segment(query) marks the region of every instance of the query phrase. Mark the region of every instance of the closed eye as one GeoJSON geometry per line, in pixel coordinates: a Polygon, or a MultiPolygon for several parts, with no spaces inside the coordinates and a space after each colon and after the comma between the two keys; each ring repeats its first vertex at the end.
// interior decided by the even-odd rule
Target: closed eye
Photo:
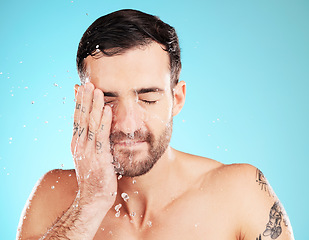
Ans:
{"type": "Polygon", "coordinates": [[[114,97],[104,97],[104,103],[106,104],[110,104],[115,102],[116,100],[116,98],[114,97]]]}
{"type": "Polygon", "coordinates": [[[142,100],[143,99],[139,100],[147,104],[154,104],[158,102],[159,101],[154,100],[156,101],[142,100]]]}

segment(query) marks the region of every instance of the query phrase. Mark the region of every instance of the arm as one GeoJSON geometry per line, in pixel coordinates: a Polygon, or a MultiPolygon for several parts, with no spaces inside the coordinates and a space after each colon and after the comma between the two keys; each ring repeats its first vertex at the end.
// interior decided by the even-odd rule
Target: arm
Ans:
{"type": "Polygon", "coordinates": [[[76,175],[75,182],[75,194],[68,194],[74,186],[74,181],[68,180],[58,185],[51,191],[51,186],[55,185],[53,180],[55,173],[50,173],[45,176],[39,184],[31,198],[24,214],[21,218],[22,222],[21,227],[17,235],[17,239],[93,239],[103,219],[115,201],[115,193],[117,189],[117,182],[112,163],[113,158],[110,152],[110,147],[109,138],[112,114],[110,107],[104,107],[104,99],[103,92],[95,88],[90,82],[79,88],[76,99],[76,107],[74,115],[74,124],[71,148],[75,164],[76,175]]]}
{"type": "Polygon", "coordinates": [[[243,170],[245,173],[241,175],[241,179],[244,184],[242,184],[242,190],[245,194],[240,207],[242,230],[240,234],[246,238],[243,239],[269,240],[273,239],[282,240],[294,240],[292,229],[287,215],[282,205],[261,171],[250,165],[245,165],[243,170]]]}

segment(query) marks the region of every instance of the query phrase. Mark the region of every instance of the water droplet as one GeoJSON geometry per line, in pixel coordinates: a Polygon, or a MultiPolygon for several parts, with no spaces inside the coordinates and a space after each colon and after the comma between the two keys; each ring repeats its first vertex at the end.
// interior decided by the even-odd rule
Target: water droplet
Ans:
{"type": "Polygon", "coordinates": [[[129,197],[127,193],[122,193],[121,196],[126,203],[129,199],[129,197]]]}
{"type": "Polygon", "coordinates": [[[121,173],[118,177],[118,179],[119,181],[122,177],[121,173]]]}
{"type": "Polygon", "coordinates": [[[69,178],[70,177],[73,175],[69,174],[69,178]]]}
{"type": "Polygon", "coordinates": [[[134,185],[136,182],[136,180],[134,178],[132,182],[134,185]]]}
{"type": "Polygon", "coordinates": [[[111,197],[112,196],[116,196],[117,194],[116,190],[115,192],[110,192],[111,197]]]}
{"type": "MultiPolygon", "coordinates": [[[[61,164],[62,169],[64,166],[64,164],[61,164]]],[[[71,175],[70,173],[69,177],[71,175]]]]}
{"type": "MultiPolygon", "coordinates": [[[[56,83],[53,84],[55,85],[53,86],[58,87],[58,84],[56,83]]],[[[55,76],[54,75],[54,77],[55,77],[55,76]]]]}
{"type": "Polygon", "coordinates": [[[34,104],[36,102],[32,101],[31,100],[31,104],[34,104]]]}
{"type": "Polygon", "coordinates": [[[56,186],[51,186],[51,189],[54,189],[55,187],[56,186]]]}
{"type": "Polygon", "coordinates": [[[97,49],[101,46],[98,45],[96,45],[96,49],[97,49]]]}
{"type": "Polygon", "coordinates": [[[129,216],[133,217],[137,214],[134,212],[133,212],[129,214],[131,215],[129,216]]]}
{"type": "Polygon", "coordinates": [[[138,194],[138,191],[134,191],[134,194],[138,194]]]}
{"type": "Polygon", "coordinates": [[[83,158],[84,157],[80,156],[76,158],[77,161],[81,161],[83,158]]]}
{"type": "Polygon", "coordinates": [[[117,213],[116,211],[115,217],[119,217],[120,215],[120,211],[118,211],[117,213]]]}
{"type": "Polygon", "coordinates": [[[119,204],[115,206],[115,210],[118,212],[122,206],[122,204],[119,204]]]}
{"type": "Polygon", "coordinates": [[[26,216],[24,216],[23,219],[26,219],[26,216]]]}
{"type": "Polygon", "coordinates": [[[147,224],[149,227],[152,227],[152,222],[150,221],[148,221],[147,224]]]}

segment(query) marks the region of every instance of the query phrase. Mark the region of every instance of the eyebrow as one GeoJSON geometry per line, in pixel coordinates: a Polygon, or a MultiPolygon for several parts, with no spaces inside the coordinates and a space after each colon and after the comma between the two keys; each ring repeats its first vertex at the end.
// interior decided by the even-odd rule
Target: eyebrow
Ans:
{"type": "MultiPolygon", "coordinates": [[[[136,92],[138,94],[142,94],[154,92],[164,92],[164,90],[160,88],[155,87],[152,87],[148,88],[143,88],[135,90],[133,91],[136,92]]],[[[104,92],[104,96],[107,97],[119,97],[119,94],[116,92],[104,92]]]]}
{"type": "Polygon", "coordinates": [[[134,91],[138,94],[142,94],[152,92],[163,92],[164,90],[160,88],[152,87],[150,88],[142,88],[134,91]]]}
{"type": "Polygon", "coordinates": [[[118,93],[114,92],[102,92],[104,93],[104,97],[117,97],[120,95],[118,93]]]}

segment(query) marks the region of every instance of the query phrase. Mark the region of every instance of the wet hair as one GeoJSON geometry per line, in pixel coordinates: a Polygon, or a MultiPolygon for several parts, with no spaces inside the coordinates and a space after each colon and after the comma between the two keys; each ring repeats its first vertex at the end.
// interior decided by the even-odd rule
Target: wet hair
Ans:
{"type": "Polygon", "coordinates": [[[138,47],[146,46],[150,44],[154,41],[162,45],[162,49],[168,53],[170,58],[171,86],[173,87],[178,83],[181,67],[180,50],[178,37],[174,28],[160,20],[158,17],[135,10],[126,9],[124,10],[120,10],[101,17],[94,21],[85,32],[82,37],[79,44],[76,58],[78,73],[83,84],[85,80],[85,66],[84,59],[90,55],[94,57],[119,55],[128,50],[138,47]]]}

